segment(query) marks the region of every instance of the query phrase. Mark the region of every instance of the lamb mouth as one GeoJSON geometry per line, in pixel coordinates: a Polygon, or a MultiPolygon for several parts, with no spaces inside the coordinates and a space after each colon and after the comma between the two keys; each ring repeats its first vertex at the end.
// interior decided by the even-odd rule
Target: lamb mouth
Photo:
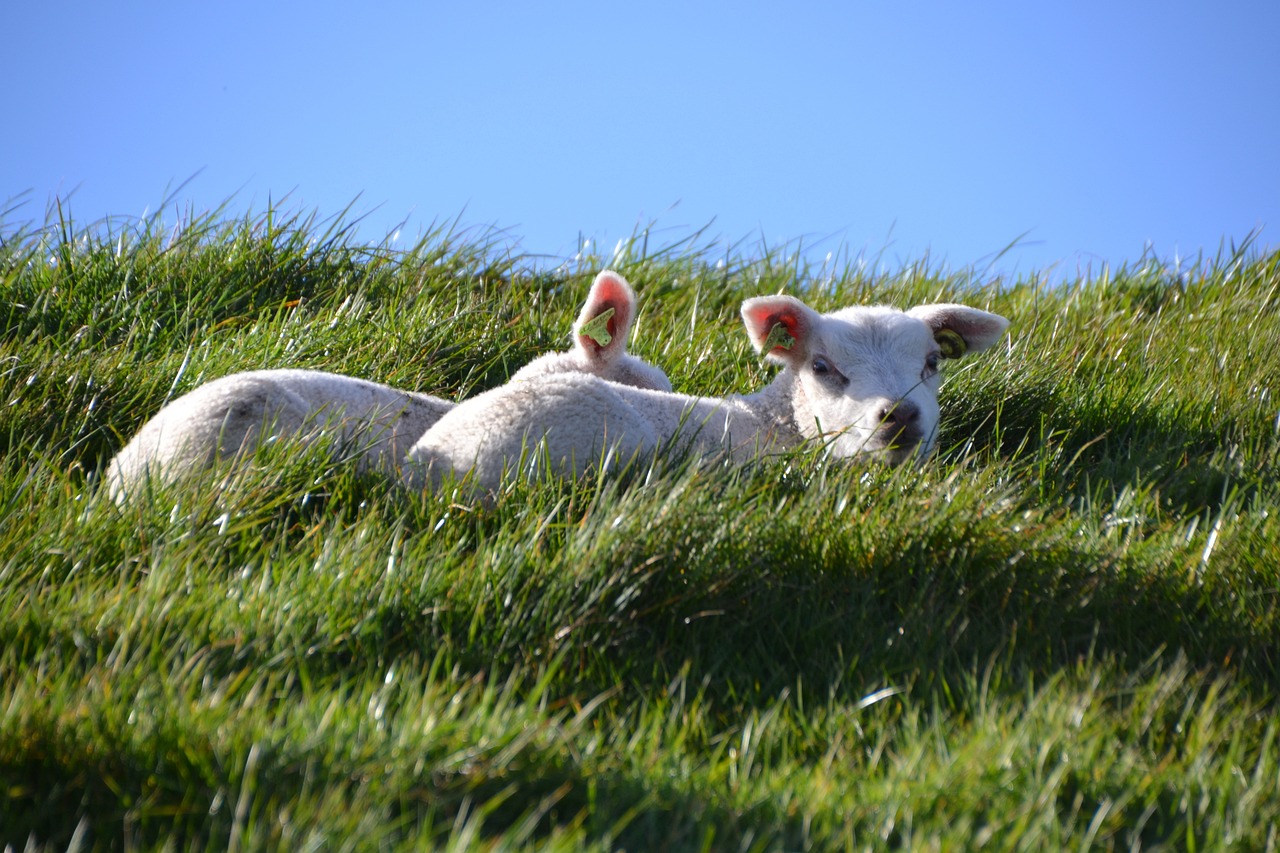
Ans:
{"type": "Polygon", "coordinates": [[[908,426],[898,430],[882,430],[874,435],[864,446],[864,452],[884,458],[889,464],[896,465],[901,464],[914,456],[922,446],[924,436],[919,429],[908,426]]]}

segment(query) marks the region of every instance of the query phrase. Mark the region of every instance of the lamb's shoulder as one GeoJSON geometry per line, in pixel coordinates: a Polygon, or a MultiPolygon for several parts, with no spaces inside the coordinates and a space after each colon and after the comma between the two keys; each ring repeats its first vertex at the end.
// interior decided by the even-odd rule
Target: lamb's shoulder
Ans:
{"type": "Polygon", "coordinates": [[[427,430],[409,451],[405,482],[415,486],[450,472],[473,471],[475,484],[488,489],[496,489],[504,471],[535,447],[559,472],[577,475],[603,456],[608,449],[617,449],[623,459],[652,448],[656,442],[650,423],[624,396],[622,387],[587,374],[553,374],[510,383],[482,393],[458,405],[427,430]]]}
{"type": "Polygon", "coordinates": [[[421,444],[443,445],[464,443],[469,444],[495,436],[509,436],[521,439],[529,433],[541,434],[556,429],[593,424],[611,412],[627,411],[631,408],[620,392],[624,388],[589,374],[564,373],[542,375],[505,384],[481,393],[463,402],[444,415],[423,437],[421,444]]]}
{"type": "Polygon", "coordinates": [[[619,387],[616,392],[636,412],[645,419],[658,439],[672,447],[684,447],[703,452],[711,452],[753,442],[762,425],[760,415],[748,399],[735,395],[726,397],[698,396],[626,387],[619,387]]]}

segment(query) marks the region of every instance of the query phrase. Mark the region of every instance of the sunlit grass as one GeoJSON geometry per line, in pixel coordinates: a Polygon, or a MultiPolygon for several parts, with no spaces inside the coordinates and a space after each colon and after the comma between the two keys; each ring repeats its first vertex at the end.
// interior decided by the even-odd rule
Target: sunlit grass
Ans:
{"type": "Polygon", "coordinates": [[[698,233],[664,242],[647,233],[551,270],[510,254],[496,236],[443,223],[407,250],[357,243],[346,223],[274,211],[79,229],[68,221],[5,231],[0,253],[0,447],[0,839],[31,847],[400,848],[542,845],[567,849],[1001,848],[1274,847],[1280,796],[1276,709],[1280,639],[1280,366],[1268,346],[1280,338],[1280,255],[1242,248],[1176,271],[1151,258],[1055,289],[1034,278],[988,281],[921,261],[890,273],[805,260],[793,247],[715,246],[698,233]],[[561,347],[592,276],[606,263],[621,269],[642,297],[633,350],[665,368],[679,391],[748,391],[769,381],[736,320],[742,297],[787,290],[823,309],[860,302],[964,301],[1011,318],[1009,341],[947,372],[939,455],[919,469],[833,464],[806,452],[736,468],[641,460],[618,479],[595,483],[516,482],[491,506],[449,492],[418,494],[359,470],[334,447],[267,444],[245,464],[165,486],[125,509],[102,499],[96,479],[113,452],[166,401],[220,374],[268,366],[320,367],[459,399],[500,382],[532,356],[561,347]]]}

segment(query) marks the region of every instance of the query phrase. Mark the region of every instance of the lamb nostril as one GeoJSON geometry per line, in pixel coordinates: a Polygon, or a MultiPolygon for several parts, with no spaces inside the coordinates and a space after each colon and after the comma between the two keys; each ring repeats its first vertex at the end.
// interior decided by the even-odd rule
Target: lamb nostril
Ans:
{"type": "Polygon", "coordinates": [[[886,424],[902,427],[915,423],[919,418],[920,412],[919,407],[913,403],[905,400],[901,400],[893,404],[885,407],[881,411],[881,421],[886,424]]]}

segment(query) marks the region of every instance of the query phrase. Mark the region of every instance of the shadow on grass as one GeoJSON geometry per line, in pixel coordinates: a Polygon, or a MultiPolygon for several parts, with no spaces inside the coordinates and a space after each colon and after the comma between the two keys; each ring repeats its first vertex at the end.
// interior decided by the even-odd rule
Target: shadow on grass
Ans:
{"type": "Polygon", "coordinates": [[[1217,511],[1233,490],[1250,494],[1280,479],[1280,437],[1270,423],[1244,421],[1214,412],[1208,403],[1199,410],[1176,411],[1073,390],[1069,394],[1048,381],[1005,388],[973,388],[946,402],[939,447],[960,449],[964,452],[993,452],[1007,459],[1038,452],[1042,455],[1042,489],[1055,501],[1113,499],[1126,488],[1142,482],[1159,493],[1166,510],[1183,516],[1217,511]],[[1043,452],[1047,444],[1055,447],[1052,455],[1043,452]]]}
{"type": "Polygon", "coordinates": [[[835,687],[852,702],[888,684],[913,685],[928,695],[995,658],[1018,671],[1049,672],[1100,656],[1140,668],[1156,654],[1182,652],[1195,667],[1235,669],[1266,693],[1280,689],[1275,648],[1280,648],[1280,619],[1273,603],[1259,624],[1246,624],[1216,603],[1224,591],[1136,571],[1096,553],[1066,551],[1045,555],[980,545],[968,540],[936,543],[936,550],[875,558],[871,565],[830,565],[816,571],[777,571],[786,561],[819,557],[792,546],[786,554],[761,553],[754,567],[760,574],[728,582],[713,596],[693,595],[683,609],[667,607],[674,615],[641,624],[613,659],[615,666],[643,680],[650,662],[660,661],[659,679],[684,662],[692,662],[692,678],[768,700],[799,679],[818,688],[835,687]],[[850,672],[868,675],[865,683],[848,683],[850,672]]]}

